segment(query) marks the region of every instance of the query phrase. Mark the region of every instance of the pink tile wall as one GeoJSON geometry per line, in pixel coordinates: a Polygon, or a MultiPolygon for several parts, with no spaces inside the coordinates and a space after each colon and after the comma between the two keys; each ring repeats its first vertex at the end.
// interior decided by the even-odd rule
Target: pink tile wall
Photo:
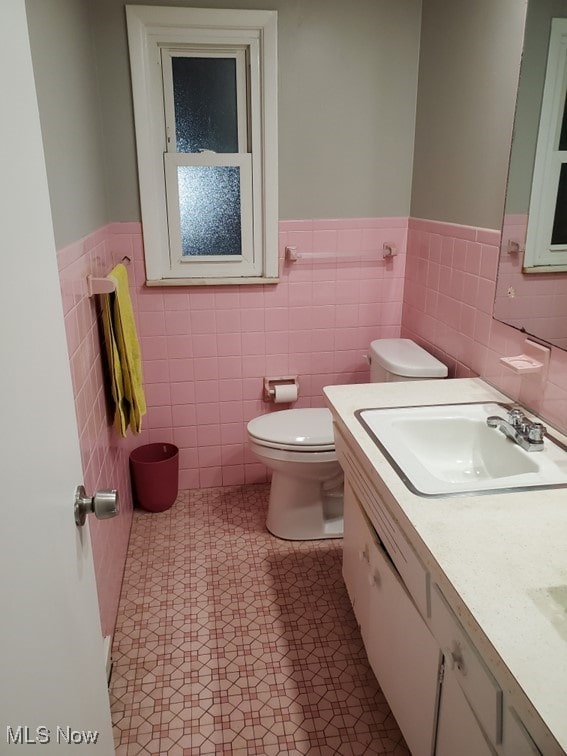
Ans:
{"type": "Polygon", "coordinates": [[[448,365],[451,377],[482,376],[513,398],[526,404],[562,430],[567,430],[567,352],[553,348],[548,379],[543,386],[536,377],[521,380],[501,363],[498,358],[522,353],[525,336],[514,328],[492,319],[499,251],[500,233],[496,231],[410,218],[409,223],[402,328],[402,335],[415,340],[448,365]]]}
{"type": "Polygon", "coordinates": [[[84,484],[89,495],[103,488],[118,488],[120,497],[120,515],[110,520],[100,521],[90,516],[89,521],[103,635],[112,634],[116,620],[122,577],[125,563],[132,513],[127,450],[113,432],[106,405],[96,304],[95,300],[88,297],[86,282],[88,274],[103,275],[113,266],[113,260],[121,258],[113,255],[107,227],[59,251],[58,261],[80,444],[84,484]]]}
{"type": "Polygon", "coordinates": [[[399,335],[401,316],[407,223],[405,218],[285,222],[280,223],[281,282],[276,285],[226,287],[146,288],[140,223],[115,223],[57,252],[85,485],[89,494],[101,488],[119,488],[122,514],[110,521],[90,521],[103,635],[113,632],[130,528],[132,508],[128,464],[129,451],[139,445],[157,440],[171,441],[180,447],[180,488],[194,488],[264,481],[268,473],[247,451],[245,430],[248,419],[276,408],[261,401],[263,376],[299,375],[300,397],[295,406],[322,406],[322,385],[368,380],[368,368],[365,357],[371,339],[399,335]],[[119,439],[113,431],[104,380],[96,299],[88,298],[87,275],[103,275],[126,255],[132,260],[129,270],[131,294],[141,342],[148,411],[141,436],[119,439]],[[283,261],[285,245],[295,245],[301,253],[329,253],[329,259],[304,259],[291,264],[283,261]],[[380,253],[383,242],[394,243],[400,254],[385,262],[380,253]]]}
{"type": "Polygon", "coordinates": [[[542,338],[567,350],[567,339],[565,335],[565,318],[567,314],[567,273],[539,274],[524,274],[522,270],[526,235],[527,215],[509,215],[504,218],[503,234],[504,242],[500,257],[500,263],[494,310],[495,317],[519,328],[523,327],[530,332],[537,333],[542,338]],[[520,252],[510,254],[508,250],[508,240],[513,240],[518,243],[520,252]]]}
{"type": "Polygon", "coordinates": [[[398,218],[280,222],[280,284],[259,286],[160,288],[145,288],[142,235],[139,223],[115,223],[59,251],[58,257],[86,490],[117,486],[121,494],[122,512],[118,519],[102,522],[89,518],[104,635],[113,631],[131,519],[128,452],[138,445],[158,440],[170,441],[180,447],[180,488],[196,488],[264,481],[267,472],[250,454],[246,445],[246,423],[254,416],[280,408],[262,401],[262,377],[298,374],[301,394],[295,406],[321,406],[324,384],[368,381],[367,349],[371,339],[403,335],[419,342],[449,365],[451,376],[481,375],[513,397],[527,403],[564,430],[567,426],[567,352],[554,349],[546,387],[520,380],[501,365],[498,357],[522,352],[523,335],[492,319],[500,234],[494,231],[413,219],[398,218]],[[142,347],[148,411],[141,436],[119,440],[111,427],[104,385],[96,302],[87,296],[86,278],[89,273],[103,275],[126,254],[133,261],[129,268],[132,299],[142,347]],[[295,246],[306,257],[293,263],[283,261],[285,245],[295,246]],[[385,262],[380,251],[384,242],[394,243],[400,254],[385,262]]]}
{"type": "Polygon", "coordinates": [[[141,227],[137,224],[112,224],[112,252],[132,256],[131,291],[139,326],[148,409],[140,443],[166,440],[180,447],[180,488],[195,488],[265,481],[267,470],[250,455],[246,443],[246,424],[251,418],[277,408],[262,401],[263,376],[299,375],[300,397],[293,407],[323,406],[322,387],[327,384],[368,381],[368,367],[365,357],[371,339],[398,336],[400,332],[407,230],[407,218],[374,218],[345,220],[284,221],[280,223],[281,280],[277,285],[145,288],[141,227]],[[329,253],[329,258],[306,258],[290,264],[283,261],[285,245],[295,245],[300,253],[329,253]],[[387,241],[395,244],[400,253],[388,262],[381,258],[382,244],[387,241]],[[362,259],[373,254],[374,260],[362,259]]]}

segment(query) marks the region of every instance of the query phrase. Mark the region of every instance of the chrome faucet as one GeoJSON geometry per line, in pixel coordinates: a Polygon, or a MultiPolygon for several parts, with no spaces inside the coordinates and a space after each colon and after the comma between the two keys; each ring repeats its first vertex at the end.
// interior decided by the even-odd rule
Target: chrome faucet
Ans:
{"type": "Polygon", "coordinates": [[[544,436],[547,429],[542,423],[529,421],[519,408],[514,408],[508,412],[508,421],[499,416],[489,416],[487,419],[487,426],[498,429],[522,448],[527,451],[542,451],[544,447],[544,436]]]}

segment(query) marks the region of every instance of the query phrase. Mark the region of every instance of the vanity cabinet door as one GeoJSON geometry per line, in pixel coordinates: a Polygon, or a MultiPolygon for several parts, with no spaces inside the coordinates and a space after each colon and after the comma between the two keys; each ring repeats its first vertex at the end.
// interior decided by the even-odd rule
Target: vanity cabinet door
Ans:
{"type": "Polygon", "coordinates": [[[457,681],[483,729],[492,743],[499,745],[502,741],[503,692],[492,674],[478,653],[471,640],[450,607],[438,586],[434,585],[431,594],[431,627],[439,644],[445,654],[446,667],[450,667],[452,675],[457,681]]]}
{"type": "Polygon", "coordinates": [[[496,752],[489,743],[460,686],[452,669],[446,668],[441,691],[435,756],[494,756],[496,752]]]}
{"type": "Polygon", "coordinates": [[[506,756],[541,756],[541,751],[539,750],[517,714],[511,707],[505,712],[504,721],[504,732],[502,753],[506,756]]]}
{"type": "Polygon", "coordinates": [[[433,751],[439,684],[439,672],[442,655],[436,642],[405,590],[386,553],[377,545],[376,550],[371,556],[368,580],[371,588],[369,596],[368,621],[362,633],[370,663],[413,756],[429,756],[433,751]]]}
{"type": "Polygon", "coordinates": [[[363,549],[358,571],[362,579],[357,583],[360,596],[367,596],[367,605],[359,609],[361,630],[369,661],[413,756],[430,756],[433,752],[437,712],[440,664],[442,656],[438,646],[413,602],[390,559],[351,492],[347,505],[355,514],[360,530],[364,529],[367,534],[359,539],[363,549]],[[368,546],[368,559],[364,549],[368,546]]]}
{"type": "Polygon", "coordinates": [[[356,618],[360,627],[367,624],[369,587],[368,578],[370,548],[373,542],[364,516],[357,502],[353,491],[348,481],[345,481],[344,502],[343,566],[343,577],[356,618]]]}

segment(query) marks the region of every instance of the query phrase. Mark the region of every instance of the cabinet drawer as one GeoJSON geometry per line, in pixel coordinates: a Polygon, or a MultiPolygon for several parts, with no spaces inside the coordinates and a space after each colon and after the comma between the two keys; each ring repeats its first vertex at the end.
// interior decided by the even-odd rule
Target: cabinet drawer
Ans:
{"type": "Polygon", "coordinates": [[[389,513],[380,496],[373,486],[335,423],[334,427],[336,448],[339,461],[367,516],[387,549],[388,553],[409,591],[413,600],[423,617],[429,617],[429,574],[389,513]]]}
{"type": "Polygon", "coordinates": [[[495,744],[501,743],[502,737],[502,691],[494,678],[479,656],[463,628],[443,597],[437,585],[433,585],[431,597],[431,619],[430,626],[445,656],[445,663],[454,671],[456,679],[490,740],[495,744]]]}

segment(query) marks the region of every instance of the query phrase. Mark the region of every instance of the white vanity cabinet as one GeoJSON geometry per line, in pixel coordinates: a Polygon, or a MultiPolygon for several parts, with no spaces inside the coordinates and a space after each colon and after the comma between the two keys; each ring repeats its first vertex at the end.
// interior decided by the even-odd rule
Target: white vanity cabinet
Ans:
{"type": "Polygon", "coordinates": [[[347,482],[345,489],[344,576],[360,627],[369,661],[411,751],[414,756],[431,756],[434,747],[441,655],[439,647],[419,613],[372,526],[365,516],[352,488],[347,482]]]}
{"type": "Polygon", "coordinates": [[[336,447],[345,475],[343,574],[370,663],[413,756],[535,756],[540,753],[518,717],[510,707],[499,684],[478,652],[438,586],[433,581],[340,431],[336,428],[336,447]]]}

